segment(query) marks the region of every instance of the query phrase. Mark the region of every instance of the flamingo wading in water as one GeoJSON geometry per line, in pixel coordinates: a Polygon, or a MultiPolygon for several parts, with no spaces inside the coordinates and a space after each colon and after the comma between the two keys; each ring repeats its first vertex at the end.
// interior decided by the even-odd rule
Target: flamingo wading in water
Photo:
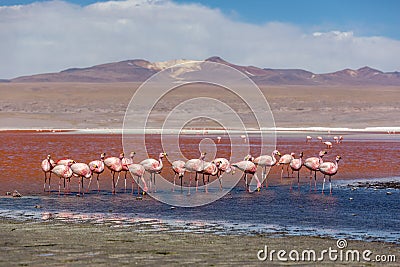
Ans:
{"type": "Polygon", "coordinates": [[[185,162],[181,160],[177,160],[177,161],[172,162],[172,168],[174,172],[173,185],[174,185],[173,190],[173,191],[175,190],[176,180],[176,179],[177,174],[180,180],[181,190],[182,192],[183,183],[183,179],[185,171],[185,162]]]}
{"type": "Polygon", "coordinates": [[[72,177],[73,173],[70,167],[74,162],[75,161],[70,160],[66,165],[60,164],[61,165],[57,165],[50,171],[60,178],[59,185],[59,195],[61,191],[61,179],[64,179],[64,194],[65,192],[65,181],[70,179],[72,177]]]}
{"type": "Polygon", "coordinates": [[[251,155],[247,155],[244,159],[245,160],[232,164],[233,167],[237,168],[242,171],[244,172],[243,177],[245,181],[245,183],[246,191],[249,192],[249,185],[247,175],[250,174],[254,176],[254,177],[257,181],[257,190],[260,190],[261,186],[261,184],[258,178],[255,176],[253,175],[256,173],[257,167],[252,161],[253,161],[253,157],[251,155]]]}
{"type": "Polygon", "coordinates": [[[222,190],[222,175],[225,173],[231,173],[231,171],[233,175],[233,170],[231,164],[228,159],[224,158],[217,158],[212,161],[217,166],[218,170],[217,176],[220,183],[220,190],[222,190]]]}
{"type": "MultiPolygon", "coordinates": [[[[218,174],[219,170],[217,166],[214,162],[205,162],[204,167],[202,171],[203,179],[203,184],[205,185],[205,189],[207,193],[208,191],[208,190],[207,186],[209,182],[210,175],[213,176],[217,176],[219,179],[218,174]],[[207,180],[205,180],[205,175],[208,175],[207,180]]],[[[220,189],[222,186],[220,181],[220,183],[220,189]]]]}
{"type": "Polygon", "coordinates": [[[298,159],[294,158],[290,163],[291,164],[289,164],[292,170],[292,176],[294,171],[297,171],[298,185],[299,188],[299,174],[301,167],[302,169],[302,164],[303,152],[301,152],[298,159]]]}
{"type": "Polygon", "coordinates": [[[124,190],[126,193],[127,182],[126,180],[127,174],[129,171],[129,167],[127,166],[134,163],[133,160],[135,154],[136,154],[135,152],[131,152],[129,158],[124,157],[121,159],[122,163],[122,170],[125,174],[124,175],[124,190]]]}
{"type": "MultiPolygon", "coordinates": [[[[186,162],[184,166],[185,170],[190,173],[189,180],[189,190],[188,194],[190,194],[190,190],[192,177],[192,172],[195,172],[195,180],[197,184],[198,178],[198,174],[202,172],[204,168],[205,161],[204,160],[206,153],[207,152],[204,152],[200,155],[199,159],[191,159],[186,162]]],[[[196,190],[197,192],[197,188],[196,186],[196,190]]]]}
{"type": "Polygon", "coordinates": [[[337,173],[338,169],[338,163],[341,158],[342,157],[338,155],[335,160],[335,162],[323,162],[323,163],[319,165],[319,171],[324,174],[324,177],[322,190],[322,194],[324,193],[325,177],[327,175],[329,176],[330,190],[330,194],[332,194],[332,192],[331,177],[333,176],[337,173]]]}
{"type": "Polygon", "coordinates": [[[289,165],[290,163],[294,158],[295,153],[292,152],[291,154],[286,154],[282,156],[281,157],[279,160],[278,165],[282,165],[281,174],[281,180],[283,177],[283,171],[285,164],[287,170],[288,176],[289,178],[289,165]]]}
{"type": "Polygon", "coordinates": [[[47,180],[48,178],[48,190],[50,193],[50,187],[51,171],[56,165],[54,161],[54,160],[51,159],[51,155],[48,155],[47,158],[42,161],[41,166],[42,169],[44,173],[45,178],[44,181],[44,186],[43,188],[45,193],[46,190],[46,186],[47,180]],[[49,173],[49,177],[47,177],[47,173],[49,173]]]}
{"type": "Polygon", "coordinates": [[[70,167],[73,173],[73,175],[78,177],[79,179],[80,177],[79,184],[79,196],[81,193],[81,189],[82,187],[82,192],[84,192],[84,186],[83,179],[91,179],[92,175],[92,172],[89,166],[85,163],[74,163],[70,167]]]}
{"type": "Polygon", "coordinates": [[[143,177],[144,177],[145,170],[144,166],[140,164],[135,164],[133,163],[128,165],[129,171],[131,172],[132,176],[132,196],[134,192],[134,176],[138,177],[137,178],[136,182],[137,184],[138,196],[140,193],[140,181],[142,181],[143,185],[143,194],[148,191],[148,189],[145,181],[143,177]]]}
{"type": "Polygon", "coordinates": [[[112,177],[112,192],[114,195],[116,191],[115,174],[115,173],[119,173],[118,174],[117,182],[119,179],[120,173],[122,170],[122,159],[124,156],[122,152],[119,157],[109,157],[104,160],[104,163],[107,168],[111,171],[112,177]]]}
{"type": "Polygon", "coordinates": [[[281,156],[280,152],[278,150],[274,150],[271,156],[269,155],[263,155],[256,158],[255,158],[253,162],[258,166],[260,166],[262,167],[262,171],[261,180],[264,181],[265,179],[266,183],[266,187],[268,187],[267,178],[267,167],[273,167],[277,162],[276,155],[281,156]]]}
{"type": "MultiPolygon", "coordinates": [[[[100,191],[99,182],[99,175],[104,172],[105,167],[104,162],[104,160],[106,153],[102,153],[100,156],[100,160],[96,160],[92,161],[88,164],[91,171],[92,171],[92,175],[93,173],[97,174],[96,180],[97,182],[97,189],[98,193],[100,191]]],[[[91,177],[88,185],[87,192],[89,191],[92,179],[92,177],[91,177]]]]}
{"type": "Polygon", "coordinates": [[[164,152],[163,152],[159,154],[159,160],[151,159],[152,158],[144,160],[143,161],[139,163],[144,167],[146,171],[150,173],[150,190],[152,187],[152,182],[154,185],[154,192],[156,192],[156,174],[160,174],[163,167],[163,164],[162,159],[168,155],[164,152]]]}
{"type": "Polygon", "coordinates": [[[311,189],[311,185],[312,173],[314,170],[314,178],[315,184],[314,182],[314,187],[316,190],[316,172],[317,172],[320,165],[321,164],[323,163],[323,156],[328,152],[324,151],[320,151],[319,153],[319,157],[312,157],[308,158],[305,160],[303,165],[308,169],[310,170],[310,191],[311,189]]]}

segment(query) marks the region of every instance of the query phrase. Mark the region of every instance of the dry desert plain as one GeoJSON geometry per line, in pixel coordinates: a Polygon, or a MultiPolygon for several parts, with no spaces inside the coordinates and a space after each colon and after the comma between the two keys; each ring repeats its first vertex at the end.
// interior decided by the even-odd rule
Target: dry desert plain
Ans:
{"type": "MultiPolygon", "coordinates": [[[[140,83],[0,83],[1,100],[0,113],[0,128],[7,129],[55,128],[121,128],[127,106],[140,83]]],[[[323,87],[311,86],[261,86],[261,90],[270,105],[277,127],[316,127],[314,126],[361,128],[369,127],[400,126],[399,110],[400,88],[393,86],[365,86],[361,87],[353,86],[329,86],[323,87]]],[[[232,106],[249,126],[255,126],[255,122],[252,118],[251,112],[237,96],[221,88],[204,85],[181,86],[168,94],[158,103],[153,111],[150,121],[156,127],[160,126],[166,113],[184,100],[199,96],[214,97],[232,106]]],[[[194,106],[190,111],[195,116],[199,109],[215,107],[194,106]]]]}

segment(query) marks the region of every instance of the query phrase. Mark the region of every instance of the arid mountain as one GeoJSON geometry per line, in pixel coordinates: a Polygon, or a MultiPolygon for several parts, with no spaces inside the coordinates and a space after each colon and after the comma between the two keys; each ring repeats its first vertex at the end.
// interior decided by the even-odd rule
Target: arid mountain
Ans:
{"type": "MultiPolygon", "coordinates": [[[[253,66],[242,66],[233,64],[226,61],[219,57],[211,57],[205,60],[208,61],[224,64],[232,67],[244,73],[256,83],[260,85],[347,85],[378,85],[385,86],[389,85],[396,86],[400,86],[400,72],[384,72],[368,67],[364,67],[356,70],[346,69],[331,73],[317,74],[304,70],[298,69],[277,69],[261,68],[253,66]]],[[[173,65],[190,61],[191,60],[175,60],[163,62],[151,62],[139,59],[103,64],[85,68],[73,68],[62,71],[58,73],[51,73],[20,77],[9,80],[2,80],[1,82],[95,82],[99,83],[114,82],[143,82],[152,75],[161,70],[173,65]]]]}

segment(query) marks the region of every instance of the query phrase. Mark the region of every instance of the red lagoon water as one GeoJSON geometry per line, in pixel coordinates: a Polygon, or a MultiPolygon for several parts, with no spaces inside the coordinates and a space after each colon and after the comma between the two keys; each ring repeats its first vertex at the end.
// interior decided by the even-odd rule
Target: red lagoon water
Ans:
{"type": "MultiPolygon", "coordinates": [[[[116,156],[123,151],[121,135],[111,134],[50,133],[22,131],[2,131],[0,135],[1,140],[0,147],[0,160],[1,164],[0,181],[1,194],[10,191],[17,190],[23,194],[34,194],[42,192],[44,176],[40,166],[41,161],[50,153],[55,161],[62,158],[71,158],[78,162],[88,162],[99,158],[101,153],[106,152],[107,156],[116,156]]],[[[342,159],[339,164],[339,172],[333,179],[348,179],[381,178],[396,176],[400,174],[399,140],[394,139],[376,138],[374,134],[371,138],[359,138],[348,134],[342,144],[334,144],[332,149],[327,149],[328,153],[325,157],[325,161],[333,161],[336,155],[341,155],[342,159]]],[[[246,155],[231,155],[232,143],[237,146],[238,142],[232,142],[226,137],[222,137],[221,144],[217,142],[217,136],[191,135],[187,136],[180,136],[179,141],[180,152],[187,158],[198,158],[200,150],[215,150],[208,154],[206,160],[211,161],[213,156],[231,158],[235,161],[239,160],[246,155]],[[199,143],[205,138],[209,138],[217,143],[215,149],[212,141],[202,143],[199,149],[199,143]]],[[[304,158],[318,155],[318,151],[325,148],[323,144],[316,141],[305,143],[305,134],[278,136],[277,143],[277,149],[283,154],[293,152],[297,154],[304,151],[304,158]]],[[[146,145],[149,155],[155,159],[162,150],[160,135],[147,135],[146,140],[146,145]]],[[[163,174],[172,179],[173,175],[170,166],[170,162],[179,159],[179,151],[164,151],[168,153],[168,158],[164,162],[163,174]]],[[[257,156],[260,152],[260,138],[254,137],[246,143],[240,140],[245,148],[250,143],[250,151],[253,156],[257,156]]],[[[101,190],[111,190],[110,172],[106,170],[100,177],[101,190]]],[[[270,182],[280,183],[280,167],[274,167],[270,172],[268,178],[270,182]]],[[[135,162],[138,162],[148,157],[144,151],[136,151],[135,162]]],[[[300,173],[302,182],[308,182],[309,171],[303,168],[300,173]]],[[[58,178],[52,175],[52,190],[58,189],[58,178]]],[[[140,139],[132,135],[130,140],[135,148],[135,142],[140,139]]],[[[77,181],[73,181],[72,190],[77,189],[77,181]]],[[[332,139],[333,135],[325,137],[332,139]]],[[[186,178],[184,184],[189,183],[186,178]]],[[[127,155],[131,151],[125,151],[127,155]]],[[[123,186],[121,182],[118,187],[123,186]]]]}

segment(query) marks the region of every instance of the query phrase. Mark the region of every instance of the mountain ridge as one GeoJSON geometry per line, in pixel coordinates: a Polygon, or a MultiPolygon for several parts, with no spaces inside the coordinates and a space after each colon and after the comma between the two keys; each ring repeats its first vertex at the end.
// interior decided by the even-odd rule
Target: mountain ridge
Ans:
{"type": "MultiPolygon", "coordinates": [[[[360,68],[355,70],[348,68],[329,73],[316,74],[307,70],[299,69],[282,69],[262,68],[254,66],[244,66],[231,63],[217,56],[213,56],[206,59],[205,61],[214,62],[227,65],[244,73],[258,85],[307,85],[311,86],[316,85],[369,85],[394,86],[400,86],[400,72],[396,71],[390,72],[385,72],[366,66],[360,68]]],[[[126,82],[143,82],[157,72],[174,65],[192,61],[192,60],[181,59],[159,62],[151,62],[144,59],[130,59],[117,62],[111,62],[83,68],[70,68],[54,73],[45,73],[19,77],[7,80],[0,80],[0,82],[76,82],[99,83],[126,82]]]]}

